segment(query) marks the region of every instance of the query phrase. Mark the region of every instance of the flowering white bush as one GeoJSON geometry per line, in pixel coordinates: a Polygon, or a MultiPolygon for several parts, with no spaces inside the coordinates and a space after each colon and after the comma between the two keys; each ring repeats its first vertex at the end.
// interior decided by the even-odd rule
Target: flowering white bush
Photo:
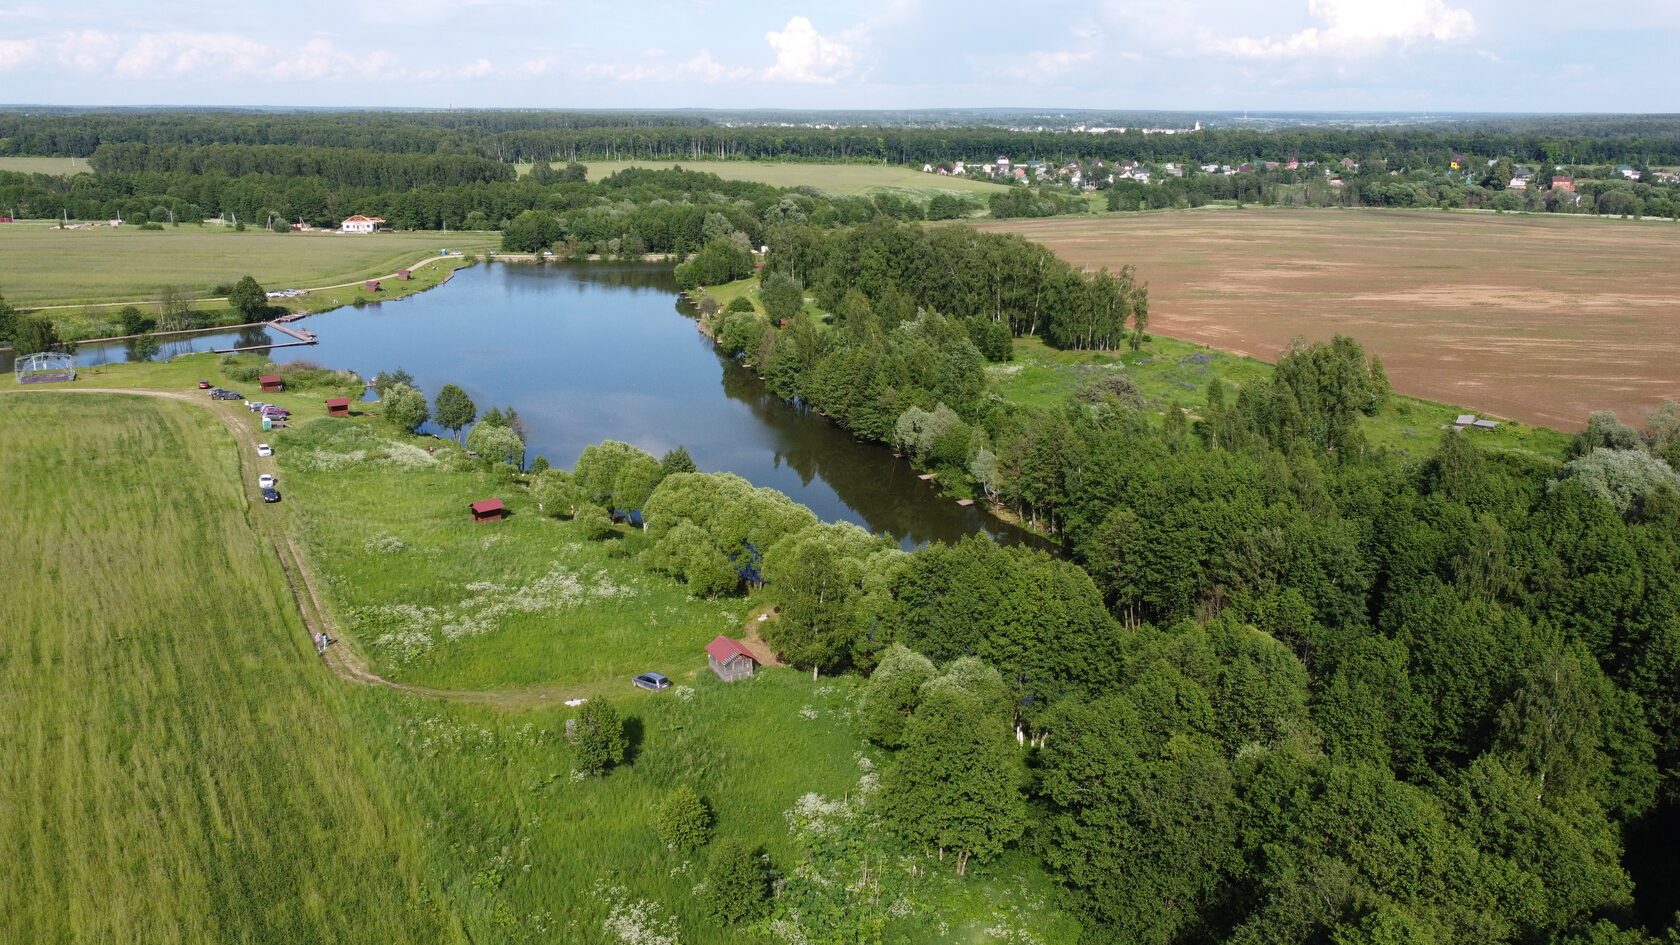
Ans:
{"type": "Polygon", "coordinates": [[[621,945],[680,945],[674,917],[663,915],[658,904],[649,900],[628,900],[624,887],[608,887],[597,892],[611,903],[609,916],[603,924],[603,930],[621,945]]]}

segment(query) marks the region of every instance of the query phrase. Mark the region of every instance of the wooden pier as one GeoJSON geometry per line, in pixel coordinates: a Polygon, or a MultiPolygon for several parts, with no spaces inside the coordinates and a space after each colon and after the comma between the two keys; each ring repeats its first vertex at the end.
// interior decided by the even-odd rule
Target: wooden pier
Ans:
{"type": "Polygon", "coordinates": [[[268,324],[270,328],[292,337],[301,343],[313,345],[317,343],[317,335],[308,329],[294,328],[277,320],[268,324]]]}
{"type": "Polygon", "coordinates": [[[237,353],[247,351],[264,350],[262,351],[288,347],[314,345],[316,341],[293,341],[276,344],[267,344],[221,349],[212,349],[212,353],[220,354],[237,353]]]}

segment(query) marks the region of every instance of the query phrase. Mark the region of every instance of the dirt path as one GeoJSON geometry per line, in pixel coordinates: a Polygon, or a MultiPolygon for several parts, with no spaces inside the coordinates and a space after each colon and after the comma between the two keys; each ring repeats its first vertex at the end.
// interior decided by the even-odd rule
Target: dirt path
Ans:
{"type": "Polygon", "coordinates": [[[518,690],[446,690],[389,680],[371,671],[362,655],[344,641],[337,623],[317,590],[314,572],[284,525],[284,510],[265,508],[255,484],[258,474],[276,472],[274,461],[256,456],[257,436],[229,401],[214,401],[185,392],[130,388],[101,387],[48,390],[4,390],[5,394],[99,393],[156,397],[190,403],[209,409],[229,430],[237,442],[245,491],[253,506],[249,520],[256,531],[272,545],[312,643],[319,633],[324,632],[334,641],[323,656],[323,664],[340,679],[360,685],[377,686],[428,698],[511,709],[539,708],[597,695],[607,687],[605,683],[579,687],[541,687],[518,690]]]}

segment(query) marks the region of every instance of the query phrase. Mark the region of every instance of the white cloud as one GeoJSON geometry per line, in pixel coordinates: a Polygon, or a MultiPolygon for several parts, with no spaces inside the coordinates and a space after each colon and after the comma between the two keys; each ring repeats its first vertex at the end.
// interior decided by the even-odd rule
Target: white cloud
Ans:
{"type": "Polygon", "coordinates": [[[1389,0],[1380,4],[1363,0],[1308,0],[1308,13],[1321,23],[1281,39],[1242,37],[1215,41],[1217,51],[1241,57],[1278,59],[1323,56],[1354,58],[1378,54],[1392,46],[1422,43],[1455,43],[1476,35],[1475,18],[1466,10],[1447,6],[1444,0],[1389,0]]]}
{"type": "Polygon", "coordinates": [[[267,65],[264,57],[271,55],[267,47],[238,34],[179,31],[142,35],[119,56],[112,67],[113,74],[119,78],[150,79],[182,76],[203,70],[207,67],[230,66],[237,72],[256,64],[267,65]]]}
{"type": "Polygon", "coordinates": [[[493,70],[493,64],[487,58],[480,58],[457,70],[457,76],[463,78],[480,78],[490,74],[493,70]]]}
{"type": "Polygon", "coordinates": [[[20,40],[8,40],[0,39],[0,71],[7,71],[24,67],[33,63],[42,53],[40,41],[32,39],[20,40]]]}
{"type": "Polygon", "coordinates": [[[797,16],[790,19],[782,31],[766,33],[765,38],[776,54],[776,63],[764,71],[764,79],[819,84],[831,84],[852,71],[856,54],[849,44],[822,36],[807,17],[797,16]]]}
{"type": "Polygon", "coordinates": [[[1005,68],[1004,72],[1012,77],[1028,81],[1052,79],[1065,75],[1091,61],[1095,56],[1094,51],[1039,51],[1028,54],[1023,61],[1005,68]]]}
{"type": "Polygon", "coordinates": [[[678,66],[678,72],[683,75],[697,77],[712,81],[735,81],[749,77],[753,72],[750,68],[725,66],[714,59],[708,50],[703,49],[695,56],[678,66]]]}

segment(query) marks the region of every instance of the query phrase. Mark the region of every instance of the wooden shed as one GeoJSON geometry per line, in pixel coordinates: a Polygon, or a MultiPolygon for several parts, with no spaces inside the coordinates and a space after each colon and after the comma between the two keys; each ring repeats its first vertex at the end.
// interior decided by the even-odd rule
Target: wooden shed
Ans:
{"type": "Polygon", "coordinates": [[[284,383],[281,377],[277,375],[263,375],[258,378],[263,393],[275,393],[284,391],[284,383]]]}
{"type": "Polygon", "coordinates": [[[364,283],[365,290],[371,292],[377,292],[382,291],[380,280],[369,280],[364,283]]]}
{"type": "Polygon", "coordinates": [[[332,398],[325,401],[329,416],[337,416],[348,417],[350,413],[350,400],[347,398],[332,398]]]}
{"type": "Polygon", "coordinates": [[[411,279],[411,270],[407,269],[401,269],[396,272],[397,279],[405,281],[411,279]]]}
{"type": "Polygon", "coordinates": [[[710,667],[723,681],[730,682],[740,678],[752,676],[759,661],[740,641],[720,634],[706,646],[706,650],[710,667]]]}
{"type": "Polygon", "coordinates": [[[498,521],[504,518],[506,514],[506,508],[502,500],[498,498],[491,498],[471,503],[469,507],[473,515],[475,523],[498,521]]]}

